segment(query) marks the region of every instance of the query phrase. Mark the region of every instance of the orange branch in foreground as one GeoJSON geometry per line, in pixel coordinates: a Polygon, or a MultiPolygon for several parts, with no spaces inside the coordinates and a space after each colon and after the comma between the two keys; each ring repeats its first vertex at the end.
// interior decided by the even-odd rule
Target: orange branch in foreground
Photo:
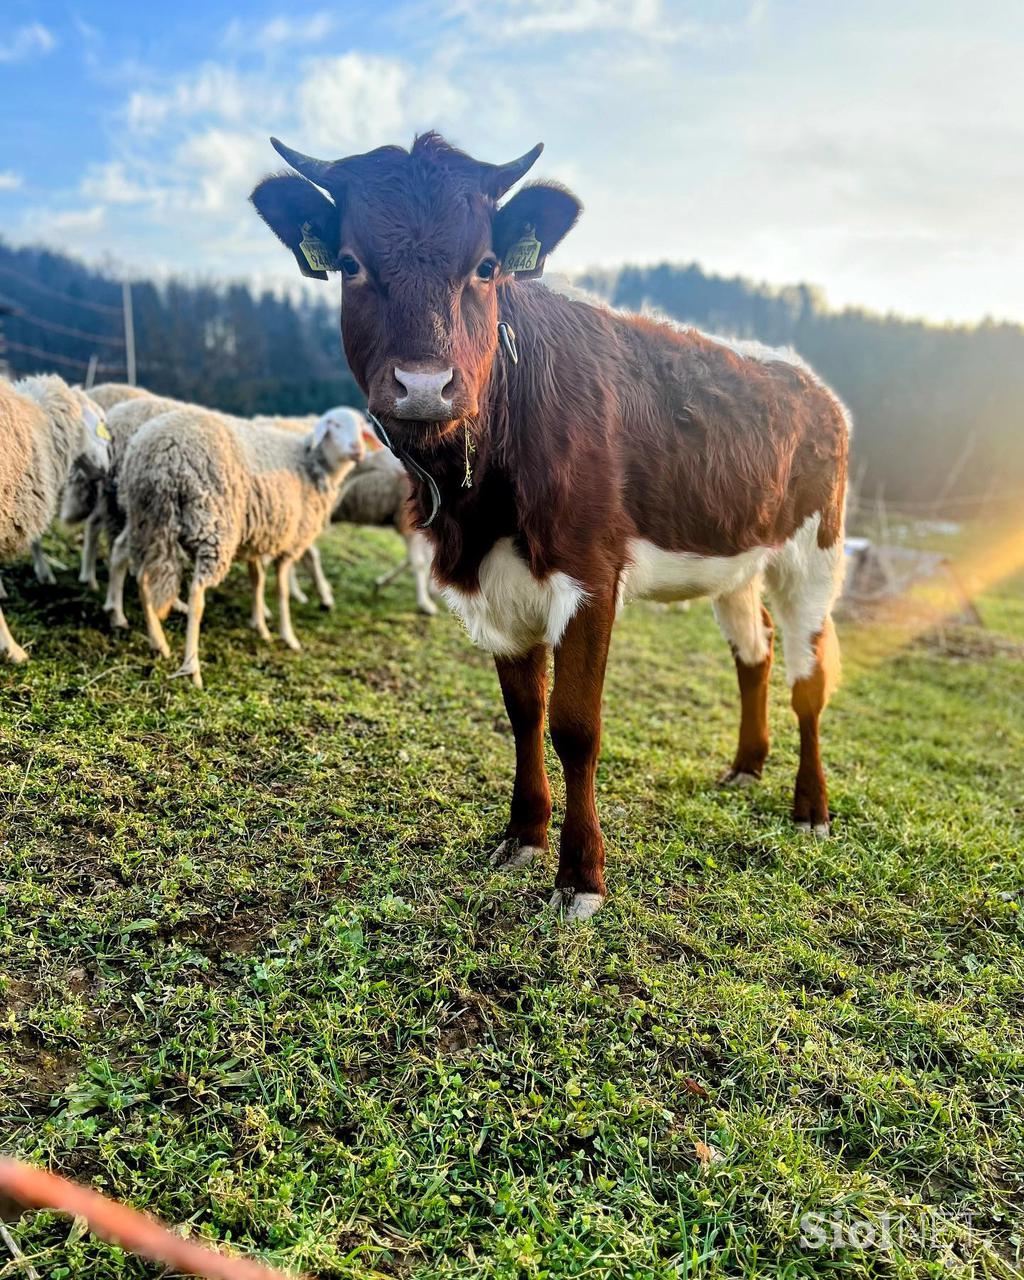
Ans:
{"type": "Polygon", "coordinates": [[[85,1219],[94,1234],[133,1253],[166,1265],[182,1273],[211,1280],[295,1280],[281,1272],[249,1259],[229,1257],[174,1233],[153,1217],[123,1205],[87,1188],[58,1176],[11,1159],[0,1159],[0,1199],[5,1195],[26,1209],[52,1209],[85,1219]]]}

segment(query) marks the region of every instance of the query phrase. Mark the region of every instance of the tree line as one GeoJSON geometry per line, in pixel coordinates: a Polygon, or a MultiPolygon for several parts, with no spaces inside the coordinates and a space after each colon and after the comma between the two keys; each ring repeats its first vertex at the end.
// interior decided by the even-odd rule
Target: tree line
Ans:
{"type": "MultiPolygon", "coordinates": [[[[939,326],[856,310],[831,311],[819,292],[803,284],[779,289],[705,273],[698,265],[665,264],[584,274],[575,282],[622,308],[654,310],[709,331],[794,348],[831,384],[852,410],[855,424],[853,471],[863,500],[882,493],[891,506],[913,509],[935,503],[953,515],[1024,501],[1024,327],[988,321],[977,326],[939,326]]],[[[314,412],[336,403],[360,403],[361,396],[341,353],[336,297],[279,296],[243,285],[169,281],[138,280],[132,284],[138,380],[155,391],[240,414],[314,412]]],[[[6,360],[15,375],[51,369],[82,382],[92,355],[99,359],[98,380],[124,378],[125,357],[121,286],[115,271],[95,270],[63,254],[40,248],[15,248],[0,241],[0,321],[7,338],[6,360]]]]}

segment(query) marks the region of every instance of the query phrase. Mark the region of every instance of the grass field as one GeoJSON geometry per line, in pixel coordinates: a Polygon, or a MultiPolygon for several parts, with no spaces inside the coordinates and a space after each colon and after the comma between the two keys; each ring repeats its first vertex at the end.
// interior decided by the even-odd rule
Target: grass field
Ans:
{"type": "MultiPolygon", "coordinates": [[[[0,1144],[239,1249],[324,1277],[911,1276],[1019,1274],[1024,1193],[1024,892],[1024,579],[1000,583],[981,600],[990,631],[915,638],[892,627],[841,627],[847,678],[823,724],[836,838],[812,843],[787,823],[797,744],[780,671],[774,678],[774,748],[761,789],[737,795],[712,785],[731,755],[737,714],[732,663],[707,608],[628,610],[612,644],[600,785],[612,898],[590,927],[563,927],[545,908],[554,862],[509,875],[490,872],[486,856],[502,830],[513,752],[492,668],[449,617],[418,618],[408,580],[375,597],[371,580],[398,552],[391,534],[340,531],[325,550],[340,602],[334,615],[296,608],[303,655],[261,646],[247,627],[246,580],[239,572],[207,604],[203,694],[168,679],[138,630],[112,639],[96,602],[65,573],[58,588],[37,587],[25,565],[5,570],[12,630],[34,657],[25,669],[0,669],[0,1144]],[[822,1214],[821,1237],[890,1224],[891,1244],[801,1248],[802,1214],[822,1214]]],[[[42,1277],[138,1277],[155,1272],[46,1213],[13,1228],[42,1277]]]]}

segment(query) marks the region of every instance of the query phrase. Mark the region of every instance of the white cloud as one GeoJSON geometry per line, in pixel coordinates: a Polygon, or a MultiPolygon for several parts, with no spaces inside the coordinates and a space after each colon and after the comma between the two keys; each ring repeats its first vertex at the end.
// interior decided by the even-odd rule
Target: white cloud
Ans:
{"type": "Polygon", "coordinates": [[[91,166],[80,184],[79,193],[85,198],[109,204],[142,204],[154,202],[154,188],[131,177],[127,171],[125,163],[117,159],[98,165],[91,166]]]}
{"type": "Polygon", "coordinates": [[[723,5],[719,16],[712,21],[686,16],[679,6],[667,6],[663,0],[499,0],[484,7],[475,0],[453,0],[448,15],[474,26],[478,31],[496,41],[525,40],[564,35],[577,37],[612,32],[661,42],[686,41],[695,43],[733,37],[756,23],[764,13],[766,0],[753,0],[737,5],[723,5]]]}
{"type": "Polygon", "coordinates": [[[154,132],[169,123],[174,124],[196,117],[209,116],[223,120],[242,120],[264,109],[278,98],[273,87],[242,75],[229,66],[208,62],[163,91],[139,90],[131,93],[123,113],[130,128],[142,132],[154,132]]]}
{"type": "Polygon", "coordinates": [[[302,149],[334,158],[349,151],[396,141],[410,142],[412,133],[456,118],[465,105],[464,96],[448,76],[427,65],[412,66],[401,59],[348,52],[338,57],[311,60],[304,68],[298,93],[298,126],[302,149]]]}
{"type": "Polygon", "coordinates": [[[13,171],[0,171],[0,191],[12,191],[17,190],[22,186],[23,180],[22,175],[13,171]]]}
{"type": "Polygon", "coordinates": [[[318,11],[302,17],[278,16],[263,23],[254,25],[239,19],[233,19],[225,31],[222,43],[226,49],[271,54],[285,47],[314,44],[327,38],[335,26],[334,16],[326,11],[318,11]]]}
{"type": "Polygon", "coordinates": [[[56,41],[50,30],[38,22],[21,26],[8,35],[0,39],[0,63],[12,63],[25,60],[35,55],[46,54],[54,48],[56,41]]]}
{"type": "Polygon", "coordinates": [[[61,235],[96,232],[104,225],[106,218],[106,210],[103,205],[97,204],[85,209],[72,209],[60,211],[40,210],[28,211],[25,220],[27,225],[31,226],[34,236],[45,238],[47,235],[57,233],[61,235]]]}
{"type": "Polygon", "coordinates": [[[188,181],[190,205],[203,213],[236,215],[245,210],[247,198],[256,181],[269,166],[269,147],[265,138],[251,132],[236,132],[217,127],[211,127],[188,138],[177,148],[174,159],[188,181]]]}

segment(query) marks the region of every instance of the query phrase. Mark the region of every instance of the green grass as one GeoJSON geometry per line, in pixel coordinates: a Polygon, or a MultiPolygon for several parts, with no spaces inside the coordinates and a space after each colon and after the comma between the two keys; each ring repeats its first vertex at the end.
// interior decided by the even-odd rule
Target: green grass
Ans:
{"type": "MultiPolygon", "coordinates": [[[[842,627],[847,677],[823,725],[837,836],[819,844],[797,836],[787,822],[797,745],[780,672],[774,680],[774,749],[761,789],[737,795],[712,784],[731,756],[737,715],[732,664],[708,610],[629,609],[612,644],[600,786],[612,898],[590,927],[561,926],[545,908],[554,861],[509,876],[488,870],[511,785],[512,747],[491,665],[448,617],[418,618],[408,580],[375,597],[371,580],[398,551],[390,534],[340,531],[325,554],[341,602],[334,616],[296,608],[303,655],[261,645],[247,628],[246,579],[238,573],[207,603],[203,694],[169,679],[139,629],[111,638],[97,602],[64,575],[58,588],[37,587],[25,565],[5,571],[13,631],[34,657],[25,669],[0,669],[0,1145],[235,1247],[322,1277],[911,1276],[1018,1274],[1024,1181],[1022,821],[1024,580],[1001,585],[982,600],[993,644],[922,643],[891,629],[842,627]],[[800,1216],[811,1211],[847,1224],[904,1214],[913,1226],[887,1248],[802,1249],[800,1216]]],[[[19,1222],[15,1235],[43,1277],[141,1277],[155,1272],[49,1214],[19,1222]]],[[[181,620],[169,624],[178,657],[181,620]]]]}

